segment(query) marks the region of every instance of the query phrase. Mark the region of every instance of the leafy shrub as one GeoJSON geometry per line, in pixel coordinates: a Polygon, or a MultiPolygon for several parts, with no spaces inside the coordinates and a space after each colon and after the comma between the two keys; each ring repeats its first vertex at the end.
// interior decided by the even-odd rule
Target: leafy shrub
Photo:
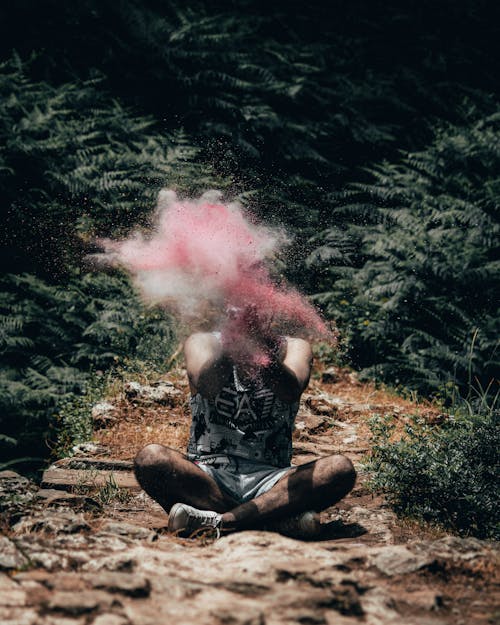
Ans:
{"type": "Polygon", "coordinates": [[[0,234],[5,269],[12,272],[33,271],[45,275],[64,275],[67,266],[80,262],[90,236],[116,234],[129,230],[134,224],[146,223],[160,187],[173,185],[183,192],[224,185],[224,181],[212,175],[210,167],[199,162],[197,151],[180,127],[168,134],[157,131],[155,120],[148,116],[138,116],[107,94],[102,87],[102,79],[71,82],[56,86],[29,78],[29,65],[14,57],[0,65],[0,193],[5,212],[0,234]]]}
{"type": "MultiPolygon", "coordinates": [[[[103,109],[117,107],[116,122],[108,115],[113,140],[108,147],[111,156],[130,130],[130,144],[143,134],[131,121],[124,104],[154,117],[157,126],[145,131],[156,146],[182,126],[203,148],[204,159],[213,163],[226,179],[229,175],[236,187],[254,190],[249,198],[269,216],[280,219],[307,236],[327,220],[333,206],[327,192],[355,178],[355,168],[410,146],[419,145],[428,136],[427,121],[432,115],[455,120],[455,102],[472,87],[490,90],[497,88],[495,60],[497,37],[487,0],[408,3],[386,2],[381,10],[379,3],[304,3],[289,11],[289,3],[280,0],[260,11],[253,2],[184,3],[174,0],[123,0],[119,3],[85,0],[72,7],[61,2],[25,0],[0,7],[0,53],[5,58],[15,48],[25,59],[35,50],[30,75],[57,88],[58,95],[78,77],[80,85],[97,71],[104,79],[95,91],[112,94],[113,98],[96,98],[96,131],[103,131],[103,109]]],[[[106,183],[124,183],[112,157],[106,183]]],[[[98,203],[93,210],[116,214],[113,202],[105,208],[98,203]]],[[[149,180],[155,175],[144,171],[140,158],[137,167],[149,180]]],[[[73,149],[72,144],[60,145],[59,155],[73,149]]],[[[87,138],[88,115],[83,116],[82,130],[87,138]]],[[[97,180],[103,164],[93,163],[97,180]]],[[[66,118],[60,108],[57,114],[63,124],[66,118]]],[[[82,109],[91,102],[83,95],[82,109]]],[[[106,159],[106,150],[97,150],[106,159]]]]}
{"type": "Polygon", "coordinates": [[[466,394],[471,382],[485,389],[491,380],[498,377],[499,366],[497,352],[500,323],[498,312],[498,239],[500,224],[498,211],[500,158],[498,147],[500,112],[482,116],[473,109],[466,125],[439,127],[434,142],[426,149],[417,153],[406,153],[399,163],[385,162],[370,171],[374,180],[368,184],[357,184],[337,197],[338,205],[332,219],[338,223],[316,237],[317,248],[310,258],[311,265],[324,272],[320,282],[318,299],[349,336],[351,358],[365,373],[427,392],[436,392],[449,381],[456,381],[466,394]]]}
{"type": "Polygon", "coordinates": [[[74,273],[64,286],[52,285],[38,277],[28,274],[18,276],[8,275],[1,280],[0,299],[0,409],[2,432],[0,439],[0,456],[4,459],[29,455],[42,456],[47,454],[51,436],[50,427],[55,427],[54,417],[63,404],[72,412],[87,400],[78,396],[92,393],[92,371],[112,370],[128,359],[148,360],[158,367],[164,366],[175,344],[175,335],[170,317],[159,310],[149,310],[143,306],[125,278],[119,275],[74,273]]]}
{"type": "Polygon", "coordinates": [[[93,430],[92,407],[105,397],[108,376],[104,377],[95,374],[88,376],[83,392],[79,394],[72,393],[56,404],[51,423],[55,428],[53,445],[54,455],[59,457],[70,455],[72,446],[91,441],[93,436],[93,430]]]}
{"type": "Polygon", "coordinates": [[[94,371],[113,369],[126,359],[137,359],[161,366],[172,349],[174,334],[170,318],[161,311],[144,308],[125,279],[118,275],[98,275],[81,272],[82,259],[95,235],[117,235],[138,223],[146,223],[160,187],[169,184],[186,193],[214,185],[224,187],[224,181],[213,176],[211,168],[199,162],[198,151],[180,127],[168,134],[160,132],[152,117],[135,115],[102,89],[103,77],[54,85],[30,77],[31,63],[24,63],[15,55],[0,65],[0,195],[6,211],[0,227],[1,258],[7,274],[0,280],[0,457],[4,460],[46,456],[57,435],[54,429],[63,425],[76,441],[79,427],[86,429],[83,406],[94,371]],[[70,424],[55,421],[54,417],[60,406],[79,418],[70,424]]]}
{"type": "Polygon", "coordinates": [[[393,440],[395,425],[391,417],[378,417],[372,422],[373,442],[368,468],[373,471],[372,486],[386,491],[390,501],[398,512],[422,520],[443,525],[459,532],[483,538],[500,538],[498,503],[500,496],[500,474],[498,462],[498,450],[500,446],[500,411],[484,411],[473,414],[451,417],[440,426],[431,426],[422,419],[414,418],[405,426],[404,432],[399,440],[393,440]]]}

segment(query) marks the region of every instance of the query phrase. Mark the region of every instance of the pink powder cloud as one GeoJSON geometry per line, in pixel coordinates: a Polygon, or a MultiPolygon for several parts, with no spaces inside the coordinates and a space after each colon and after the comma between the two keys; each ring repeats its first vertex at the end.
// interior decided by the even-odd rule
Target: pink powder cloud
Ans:
{"type": "MultiPolygon", "coordinates": [[[[314,338],[332,339],[332,334],[314,307],[297,290],[286,284],[273,282],[268,267],[278,250],[288,241],[283,231],[257,223],[236,203],[223,203],[218,192],[208,192],[196,200],[179,200],[173,191],[161,190],[153,230],[147,235],[137,232],[122,241],[104,240],[100,242],[105,251],[101,257],[105,262],[121,265],[130,273],[146,301],[167,306],[179,316],[181,321],[192,322],[207,305],[219,312],[218,326],[226,334],[226,339],[240,337],[239,346],[247,339],[249,344],[259,344],[258,335],[273,333],[299,335],[314,338]],[[252,310],[252,323],[248,324],[248,315],[227,316],[227,308],[241,311],[252,310]]],[[[257,352],[254,357],[264,363],[265,355],[257,352]]]]}

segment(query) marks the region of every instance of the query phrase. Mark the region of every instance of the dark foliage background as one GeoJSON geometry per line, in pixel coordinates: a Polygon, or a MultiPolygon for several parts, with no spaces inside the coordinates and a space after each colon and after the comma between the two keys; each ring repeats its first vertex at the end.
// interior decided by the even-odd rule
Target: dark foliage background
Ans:
{"type": "Polygon", "coordinates": [[[145,345],[161,344],[166,359],[175,340],[168,316],[142,308],[122,276],[89,274],[83,261],[93,236],[123,233],[136,223],[146,224],[158,190],[166,185],[191,194],[212,187],[221,188],[266,219],[284,224],[297,236],[290,252],[289,277],[310,294],[341,327],[345,358],[367,374],[429,394],[453,387],[467,395],[472,385],[492,393],[491,380],[498,376],[498,254],[499,204],[498,8],[488,0],[308,2],[219,1],[182,3],[169,0],[83,0],[75,4],[56,0],[20,0],[0,6],[0,168],[2,288],[0,303],[0,419],[0,464],[17,457],[46,455],[61,398],[83,391],[93,371],[119,365],[126,357],[149,358],[161,367],[159,351],[149,355],[145,345]]]}

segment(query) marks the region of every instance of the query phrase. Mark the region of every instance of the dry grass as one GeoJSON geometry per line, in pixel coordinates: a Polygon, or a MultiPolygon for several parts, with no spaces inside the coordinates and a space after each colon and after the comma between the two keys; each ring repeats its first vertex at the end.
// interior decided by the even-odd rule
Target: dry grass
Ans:
{"type": "Polygon", "coordinates": [[[305,394],[314,397],[326,396],[335,398],[340,403],[333,407],[331,416],[336,420],[343,421],[356,424],[360,444],[369,442],[371,438],[369,420],[375,415],[391,415],[395,425],[394,436],[399,436],[411,415],[416,415],[424,418],[432,423],[439,422],[442,416],[440,408],[427,400],[406,399],[393,390],[383,386],[379,386],[372,382],[360,382],[357,378],[356,374],[348,369],[338,369],[338,378],[335,382],[329,383],[321,382],[321,367],[312,380],[305,394]]]}
{"type": "MultiPolygon", "coordinates": [[[[106,429],[98,430],[93,437],[95,441],[109,448],[114,458],[131,460],[141,448],[150,443],[159,443],[177,450],[184,452],[186,448],[189,434],[190,419],[189,406],[189,393],[184,371],[177,369],[158,379],[169,380],[182,394],[170,405],[149,404],[138,400],[129,400],[125,395],[122,388],[115,389],[116,394],[108,399],[118,407],[118,419],[116,423],[106,429]]],[[[149,379],[148,382],[157,381],[149,379]]]]}

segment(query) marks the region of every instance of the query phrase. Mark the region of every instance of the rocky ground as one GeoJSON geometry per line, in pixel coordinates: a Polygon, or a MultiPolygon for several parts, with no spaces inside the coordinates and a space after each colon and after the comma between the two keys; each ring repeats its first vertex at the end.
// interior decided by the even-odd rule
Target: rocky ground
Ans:
{"type": "Polygon", "coordinates": [[[297,420],[295,463],[302,463],[326,454],[341,452],[352,458],[361,473],[355,490],[344,502],[322,513],[323,532],[317,541],[306,542],[263,531],[240,532],[214,540],[210,535],[184,540],[165,533],[167,517],[160,507],[139,490],[131,471],[131,459],[140,445],[159,441],[182,450],[187,436],[187,390],[182,370],[155,384],[126,383],[109,401],[93,407],[97,444],[81,446],[72,458],[60,461],[46,471],[40,487],[11,471],[0,472],[0,509],[3,527],[0,539],[0,622],[6,625],[161,625],[169,623],[207,625],[356,624],[481,625],[499,619],[497,567],[498,547],[495,543],[457,537],[397,519],[381,496],[368,492],[361,462],[369,447],[368,418],[375,413],[390,414],[403,423],[406,414],[419,411],[431,419],[439,419],[439,413],[430,406],[417,406],[357,381],[349,372],[328,370],[310,386],[297,420]]]}

